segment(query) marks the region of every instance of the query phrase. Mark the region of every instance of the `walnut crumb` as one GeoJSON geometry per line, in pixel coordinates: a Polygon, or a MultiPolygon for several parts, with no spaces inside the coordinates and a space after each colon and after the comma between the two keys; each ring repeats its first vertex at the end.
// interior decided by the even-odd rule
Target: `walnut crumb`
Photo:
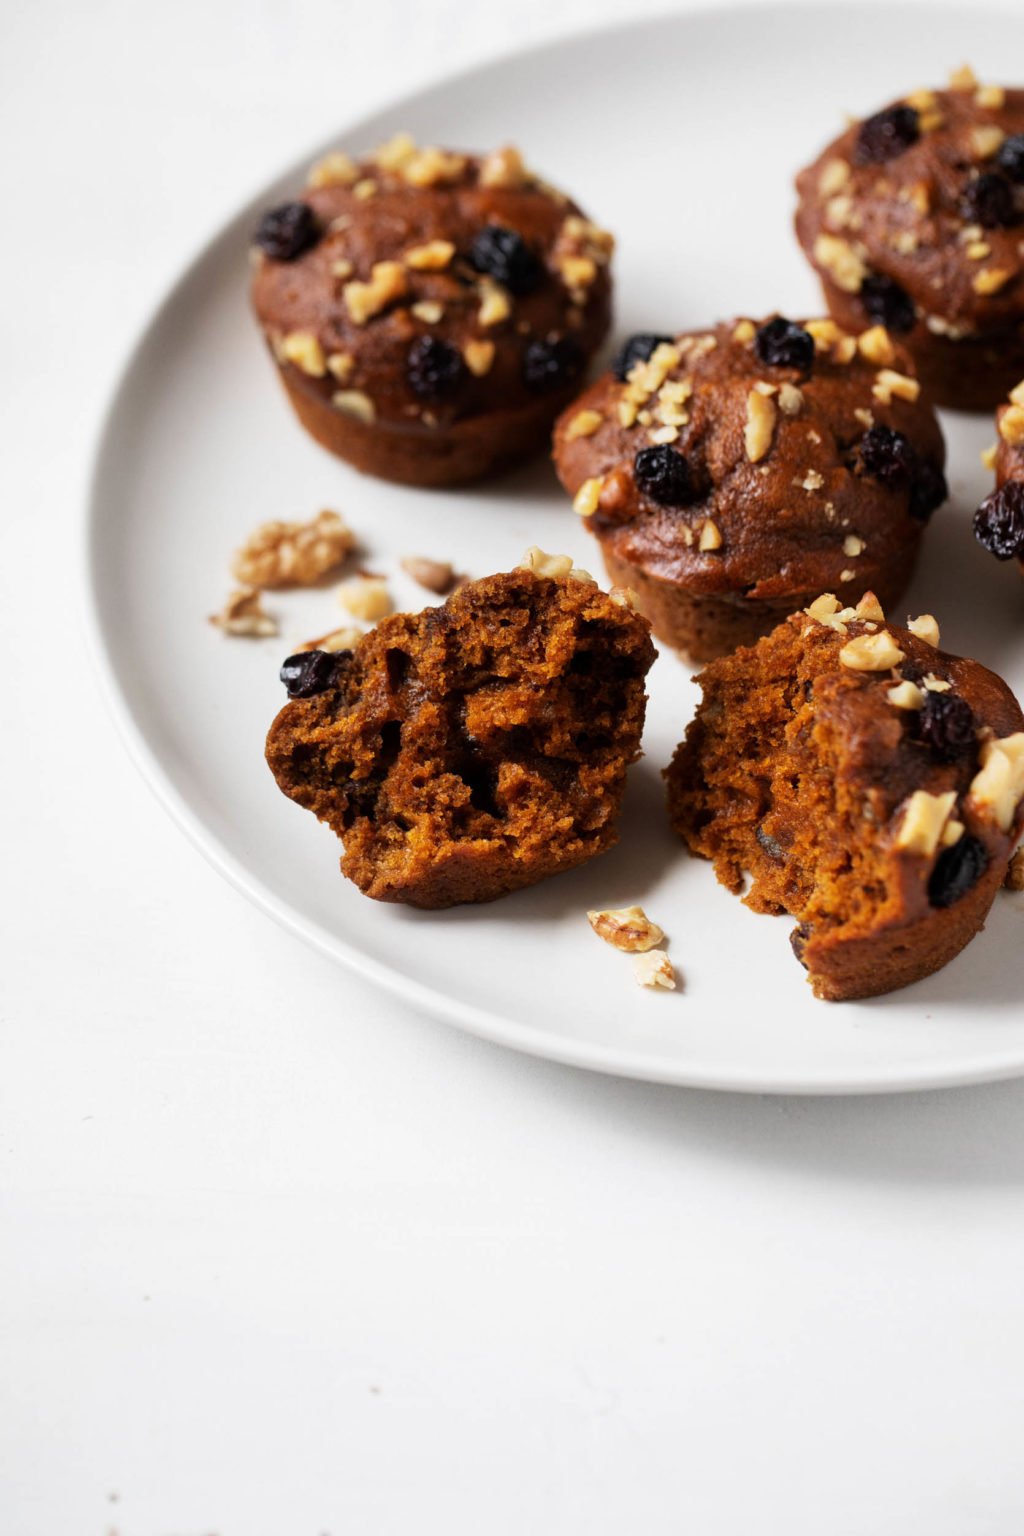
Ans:
{"type": "Polygon", "coordinates": [[[526,184],[528,177],[522,156],[518,149],[510,145],[488,154],[481,163],[479,171],[479,182],[481,186],[511,189],[518,189],[526,184]]]}
{"type": "Polygon", "coordinates": [[[248,588],[275,588],[311,585],[341,564],[354,547],[355,537],[341,516],[334,511],[324,510],[309,522],[268,521],[257,528],[235,554],[231,567],[234,577],[248,588]]]}
{"type": "Polygon", "coordinates": [[[887,690],[886,697],[888,702],[895,707],[906,710],[918,710],[922,708],[925,696],[923,690],[910,680],[902,680],[895,686],[887,690]]]}
{"type": "Polygon", "coordinates": [[[746,420],[744,434],[745,451],[750,462],[755,463],[764,458],[771,446],[778,412],[772,397],[761,392],[756,387],[748,393],[746,408],[746,420]]]}
{"type": "Polygon", "coordinates": [[[907,629],[919,639],[931,646],[937,648],[940,641],[940,633],[938,623],[931,614],[923,614],[916,618],[908,618],[907,629]]]}
{"type": "Polygon", "coordinates": [[[698,546],[700,552],[712,552],[721,548],[723,541],[721,533],[716,523],[708,517],[702,525],[698,546]]]}
{"type": "Polygon", "coordinates": [[[491,278],[482,278],[479,284],[481,300],[478,316],[479,324],[485,328],[502,323],[510,316],[512,309],[510,297],[506,290],[491,278]]]}
{"type": "Polygon", "coordinates": [[[622,909],[591,910],[587,912],[587,918],[594,932],[601,938],[620,951],[637,954],[649,951],[662,942],[664,935],[663,930],[649,919],[640,906],[635,905],[622,909]]]}
{"type": "Polygon", "coordinates": [[[449,184],[460,179],[466,169],[466,160],[464,156],[448,153],[434,146],[429,146],[417,151],[401,164],[400,173],[404,180],[411,185],[421,187],[449,184]]]}
{"type": "Polygon", "coordinates": [[[794,416],[798,414],[802,408],[804,401],[803,393],[796,385],[787,382],[780,386],[777,398],[779,408],[785,415],[794,416]]]}
{"type": "Polygon", "coordinates": [[[438,301],[425,299],[418,301],[410,306],[410,313],[425,324],[433,325],[438,323],[444,316],[444,305],[438,301]]]}
{"type": "Polygon", "coordinates": [[[297,649],[301,652],[320,650],[333,654],[354,649],[361,638],[363,632],[353,626],[343,626],[302,644],[297,649]]]}
{"type": "Polygon", "coordinates": [[[969,794],[979,807],[992,813],[997,824],[1003,832],[1008,832],[1013,824],[1021,800],[1024,795],[1024,732],[1018,732],[1008,737],[1000,739],[990,738],[981,744],[979,756],[982,767],[971,783],[969,794]]]}
{"type": "Polygon", "coordinates": [[[365,392],[357,390],[336,391],[332,396],[332,403],[336,409],[368,425],[372,425],[376,418],[376,408],[373,401],[365,392]]]}
{"type": "Polygon", "coordinates": [[[1011,404],[1001,414],[998,425],[999,436],[1009,445],[1015,447],[1024,445],[1024,405],[1011,404]]]}
{"type": "Polygon", "coordinates": [[[437,239],[410,248],[403,254],[403,260],[406,266],[414,270],[436,271],[446,269],[455,254],[455,245],[447,240],[437,239]]]}
{"type": "Polygon", "coordinates": [[[838,288],[849,293],[858,293],[868,273],[868,268],[861,252],[849,242],[837,236],[823,233],[816,238],[813,248],[813,257],[818,266],[825,270],[838,288]]]}
{"type": "Polygon", "coordinates": [[[989,159],[997,153],[1005,139],[1005,135],[1001,129],[993,124],[983,124],[974,126],[971,131],[971,146],[974,153],[979,159],[989,159]]]}
{"type": "Polygon", "coordinates": [[[878,372],[872,391],[873,395],[881,404],[890,405],[894,397],[914,403],[920,395],[920,385],[918,380],[888,368],[883,368],[878,372]]]}
{"type": "Polygon", "coordinates": [[[467,366],[472,374],[477,377],[485,376],[492,366],[495,354],[495,346],[493,342],[484,340],[470,340],[464,344],[463,355],[467,366]]]}
{"type": "Polygon", "coordinates": [[[426,589],[438,595],[444,595],[451,591],[455,584],[455,571],[450,563],[436,561],[424,557],[412,556],[403,558],[400,563],[402,568],[413,580],[426,589]]]}
{"type": "Polygon", "coordinates": [[[965,63],[951,73],[949,79],[949,90],[954,91],[975,91],[979,87],[979,82],[971,66],[965,63]]]}
{"type": "Polygon", "coordinates": [[[858,348],[866,360],[878,367],[884,367],[892,364],[895,360],[895,350],[887,330],[881,325],[876,325],[861,334],[857,340],[858,348]]]}
{"type": "Polygon", "coordinates": [[[864,671],[884,671],[896,666],[904,659],[904,655],[889,632],[884,630],[875,633],[859,635],[847,642],[839,652],[840,664],[851,670],[864,671]]]}
{"type": "Polygon", "coordinates": [[[957,799],[955,789],[939,795],[917,789],[903,804],[900,823],[894,844],[896,849],[929,857],[935,854],[957,799]]]}
{"type": "Polygon", "coordinates": [[[674,970],[667,954],[663,950],[652,949],[635,956],[633,966],[635,979],[638,985],[651,989],[676,990],[676,979],[674,970]]]}
{"type": "Polygon", "coordinates": [[[373,264],[369,282],[354,281],[347,283],[342,290],[342,296],[350,318],[357,325],[364,325],[387,307],[405,296],[408,290],[408,280],[402,263],[394,261],[384,261],[373,264]]]}
{"type": "Polygon", "coordinates": [[[262,608],[260,589],[246,587],[232,591],[220,613],[210,616],[210,623],[219,628],[229,635],[254,638],[265,638],[275,636],[280,632],[277,620],[262,608]]]}
{"type": "Polygon", "coordinates": [[[601,426],[603,418],[599,411],[592,409],[584,409],[576,413],[570,420],[566,428],[565,437],[568,442],[579,438],[592,436],[601,426]]]}
{"type": "Polygon", "coordinates": [[[1007,268],[985,268],[977,272],[972,282],[972,287],[976,293],[982,296],[991,295],[999,291],[1010,281],[1014,274],[1012,270],[1007,268]]]}
{"type": "Polygon", "coordinates": [[[320,342],[314,333],[307,331],[296,331],[284,335],[279,341],[276,348],[277,355],[280,361],[290,363],[311,377],[323,377],[326,371],[326,362],[320,342]]]}
{"type": "Polygon", "coordinates": [[[347,382],[355,368],[355,357],[350,353],[339,352],[328,355],[326,359],[326,368],[338,382],[343,383],[347,382]]]}
{"type": "Polygon", "coordinates": [[[343,152],[337,151],[326,155],[312,166],[307,177],[307,185],[311,188],[318,188],[342,185],[350,185],[358,179],[359,173],[358,167],[352,158],[343,152]]]}
{"type": "Polygon", "coordinates": [[[382,577],[360,574],[347,580],[339,586],[337,594],[339,604],[354,617],[372,623],[392,612],[392,601],[385,581],[382,577]]]}
{"type": "Polygon", "coordinates": [[[574,567],[571,557],[563,554],[550,554],[535,546],[531,546],[526,552],[518,568],[528,570],[539,576],[556,579],[564,577],[596,586],[594,578],[585,570],[574,567]]]}
{"type": "Polygon", "coordinates": [[[591,517],[598,509],[602,484],[602,477],[590,477],[582,482],[573,499],[573,510],[582,517],[591,517]]]}

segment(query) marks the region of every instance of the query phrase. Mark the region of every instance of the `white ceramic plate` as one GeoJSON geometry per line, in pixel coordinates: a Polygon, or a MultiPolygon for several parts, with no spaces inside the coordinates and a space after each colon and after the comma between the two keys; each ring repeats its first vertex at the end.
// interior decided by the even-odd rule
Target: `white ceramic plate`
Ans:
{"type": "MultiPolygon", "coordinates": [[[[1024,1071],[1024,898],[1000,894],[986,931],[943,973],[895,995],[851,1006],[815,1002],[787,943],[788,921],[752,915],[676,843],[665,822],[660,774],[692,713],[697,692],[674,656],[661,656],[652,674],[645,760],[632,772],[618,848],[586,868],[490,905],[429,914],[371,903],[340,877],[335,838],[280,795],[262,759],[264,732],[283,698],[276,667],[295,643],[341,621],[331,590],[269,597],[284,621],[281,641],[227,640],[204,622],[226,594],[228,555],[257,521],[337,506],[361,535],[368,563],[390,574],[399,606],[420,606],[423,594],[396,570],[405,553],[450,559],[477,576],[510,566],[534,542],[600,570],[596,550],[542,461],[487,487],[451,493],[409,491],[362,478],[315,446],[292,420],[246,310],[247,239],[259,210],[299,186],[307,161],[283,174],[215,236],[165,300],[128,363],[99,448],[88,530],[88,585],[96,646],[117,714],[136,757],[165,804],[218,868],[281,922],[348,966],[451,1023],[520,1049],[600,1070],[671,1082],[758,1091],[837,1092],[903,1089],[995,1078],[1024,1071]],[[591,935],[584,909],[640,901],[667,930],[684,989],[657,996],[634,986],[630,962],[591,935]]],[[[695,326],[732,313],[815,313],[820,299],[791,233],[792,175],[839,128],[843,111],[865,112],[915,85],[940,82],[966,56],[990,79],[1024,75],[1024,57],[1007,69],[1006,14],[978,8],[853,7],[716,10],[580,37],[449,80],[339,134],[337,145],[362,152],[401,127],[425,141],[485,148],[511,140],[617,235],[618,332],[695,326]]],[[[977,456],[993,433],[987,420],[947,417],[953,498],[932,526],[906,611],[935,611],[948,648],[978,657],[1024,688],[1023,601],[1018,577],[974,545],[968,519],[989,482],[977,456]]]]}

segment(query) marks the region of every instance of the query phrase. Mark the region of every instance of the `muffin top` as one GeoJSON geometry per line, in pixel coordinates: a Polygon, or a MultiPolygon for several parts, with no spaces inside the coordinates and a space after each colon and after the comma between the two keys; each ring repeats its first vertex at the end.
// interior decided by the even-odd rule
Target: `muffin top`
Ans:
{"type": "Polygon", "coordinates": [[[799,197],[796,225],[799,241],[822,276],[844,292],[861,294],[868,314],[895,331],[909,331],[920,316],[936,334],[955,337],[1002,328],[1024,315],[1024,91],[979,85],[969,71],[961,71],[944,91],[919,90],[846,129],[796,180],[799,197]]]}
{"type": "Polygon", "coordinates": [[[562,414],[556,429],[555,456],[559,477],[608,553],[700,593],[736,592],[766,601],[856,581],[860,589],[921,533],[922,525],[945,496],[943,440],[934,413],[922,400],[907,357],[880,326],[853,338],[828,319],[796,323],[777,316],[760,324],[747,318],[677,337],[635,336],[624,345],[611,370],[562,414]]]}
{"type": "Polygon", "coordinates": [[[997,443],[984,457],[996,471],[996,489],[983,501],[974,518],[975,535],[984,548],[1001,560],[1019,559],[1024,567],[1024,380],[996,411],[997,443]]]}
{"type": "Polygon", "coordinates": [[[609,320],[611,236],[586,219],[574,202],[527,171],[515,148],[481,157],[418,146],[400,134],[360,163],[336,152],[314,165],[301,200],[268,211],[255,234],[252,305],[280,364],[296,369],[304,383],[359,419],[425,429],[465,417],[522,406],[571,385],[602,338],[609,320]]]}

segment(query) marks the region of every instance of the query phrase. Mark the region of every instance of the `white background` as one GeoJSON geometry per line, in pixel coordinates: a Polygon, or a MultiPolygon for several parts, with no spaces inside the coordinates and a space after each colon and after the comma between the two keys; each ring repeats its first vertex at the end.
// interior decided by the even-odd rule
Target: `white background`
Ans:
{"type": "Polygon", "coordinates": [[[274,927],[210,872],[157,807],[116,741],[81,650],[75,556],[90,438],[119,360],[154,300],[217,221],[280,165],[349,119],[444,70],[623,13],[611,0],[506,0],[499,5],[183,0],[169,4],[3,0],[0,75],[4,218],[0,223],[0,342],[6,370],[0,452],[0,635],[3,639],[0,1155],[0,1534],[7,1536],[341,1536],[346,1533],[691,1533],[695,1536],[905,1536],[1019,1532],[1024,1518],[1024,1085],[859,1102],[729,1098],[607,1080],[525,1059],[456,1034],[369,991],[274,927]]]}

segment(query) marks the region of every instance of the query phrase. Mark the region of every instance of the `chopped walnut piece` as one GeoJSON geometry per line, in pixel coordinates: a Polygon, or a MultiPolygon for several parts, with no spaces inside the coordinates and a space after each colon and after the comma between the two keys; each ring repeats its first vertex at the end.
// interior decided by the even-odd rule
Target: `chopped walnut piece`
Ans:
{"type": "Polygon", "coordinates": [[[262,608],[260,590],[253,588],[242,588],[232,592],[220,613],[210,616],[210,623],[220,628],[227,634],[243,637],[264,638],[275,636],[280,632],[277,620],[262,608]]]}
{"type": "Polygon", "coordinates": [[[377,182],[371,178],[363,178],[354,185],[353,190],[353,195],[360,200],[366,200],[374,196],[377,191],[377,182]]]}
{"type": "Polygon", "coordinates": [[[1019,847],[1012,856],[1009,862],[1004,883],[1005,888],[1012,892],[1024,891],[1024,847],[1019,847]]]}
{"type": "Polygon", "coordinates": [[[571,289],[584,289],[595,281],[597,274],[597,265],[591,257],[583,255],[566,254],[559,259],[558,268],[565,284],[571,289]]]}
{"type": "Polygon", "coordinates": [[[746,405],[746,421],[744,435],[745,451],[750,462],[755,463],[764,458],[771,446],[777,415],[776,407],[772,398],[762,393],[755,387],[748,395],[746,405]]]}
{"type": "Polygon", "coordinates": [[[413,186],[424,187],[451,183],[458,180],[464,173],[466,166],[465,156],[448,153],[436,147],[430,146],[417,151],[401,164],[400,173],[406,182],[413,186]]]}
{"type": "Polygon", "coordinates": [[[978,88],[979,82],[971,66],[965,63],[951,73],[949,79],[949,89],[954,91],[967,90],[974,91],[978,88]]]}
{"type": "Polygon", "coordinates": [[[930,857],[935,853],[957,799],[955,789],[938,795],[917,789],[903,804],[901,820],[894,844],[896,849],[930,857]]]}
{"type": "Polygon", "coordinates": [[[998,85],[980,85],[975,94],[975,104],[983,109],[998,110],[1005,105],[1005,89],[998,85]]]}
{"type": "Polygon", "coordinates": [[[470,340],[463,346],[463,355],[467,366],[472,374],[477,377],[482,377],[488,373],[493,363],[495,352],[495,346],[493,342],[484,340],[470,340]]]}
{"type": "Polygon", "coordinates": [[[918,638],[933,647],[938,647],[940,639],[940,633],[938,623],[931,614],[923,614],[916,618],[908,618],[907,629],[918,638]]]}
{"type": "Polygon", "coordinates": [[[455,254],[455,246],[451,241],[436,239],[410,248],[403,254],[403,261],[410,269],[433,271],[445,269],[450,263],[455,254]]]}
{"type": "Polygon", "coordinates": [[[350,353],[339,353],[329,354],[326,359],[326,368],[338,382],[344,383],[350,378],[355,366],[355,357],[350,353]]]}
{"type": "Polygon", "coordinates": [[[565,434],[566,440],[571,441],[579,438],[592,436],[601,426],[603,418],[600,412],[593,409],[585,409],[576,413],[570,420],[567,426],[565,434]]]}
{"type": "Polygon", "coordinates": [[[307,185],[312,188],[318,188],[341,185],[350,185],[358,179],[359,172],[356,164],[350,156],[340,151],[329,153],[312,166],[307,177],[307,185]]]}
{"type": "Polygon", "coordinates": [[[484,277],[479,284],[481,302],[478,314],[478,321],[484,328],[501,323],[508,318],[512,310],[511,300],[507,291],[492,279],[484,277]]]}
{"type": "Polygon", "coordinates": [[[354,270],[354,264],[349,258],[341,258],[332,262],[330,268],[330,272],[332,276],[340,280],[345,280],[351,277],[354,270]]]}
{"type": "Polygon", "coordinates": [[[819,177],[818,190],[823,199],[830,198],[841,191],[850,181],[851,173],[849,163],[839,158],[831,158],[825,164],[819,177]]]}
{"type": "Polygon", "coordinates": [[[1004,141],[1005,135],[1000,128],[992,124],[982,124],[971,128],[971,144],[974,154],[981,159],[988,159],[995,155],[1004,141]]]}
{"type": "Polygon", "coordinates": [[[360,574],[347,580],[339,586],[337,595],[340,605],[354,617],[372,623],[392,612],[392,602],[385,580],[380,577],[360,574]]]}
{"type": "Polygon", "coordinates": [[[883,368],[878,373],[872,392],[875,398],[882,404],[890,405],[894,397],[910,402],[916,401],[920,393],[919,381],[889,368],[883,368]]]}
{"type": "Polygon", "coordinates": [[[777,398],[779,409],[786,415],[792,416],[798,414],[803,405],[803,395],[801,391],[796,385],[787,382],[780,386],[777,398]]]}
{"type": "Polygon", "coordinates": [[[347,283],[342,290],[342,296],[350,318],[356,325],[364,325],[387,307],[405,296],[408,290],[408,280],[402,263],[394,261],[384,261],[373,264],[369,282],[354,281],[347,283]]]}
{"type": "Polygon", "coordinates": [[[326,634],[305,642],[296,649],[301,652],[320,650],[333,654],[354,649],[362,635],[362,631],[352,626],[344,626],[331,631],[326,634]]]}
{"type": "Polygon", "coordinates": [[[615,605],[635,611],[639,610],[639,594],[630,586],[614,586],[609,589],[608,596],[615,605]]]}
{"type": "Polygon", "coordinates": [[[368,425],[372,425],[376,418],[376,408],[373,401],[365,392],[357,390],[336,391],[332,396],[332,403],[336,409],[368,425]]]}
{"type": "Polygon", "coordinates": [[[234,556],[231,568],[235,578],[249,588],[274,588],[310,585],[341,564],[355,545],[355,537],[340,515],[325,509],[309,522],[268,521],[256,529],[234,556]]]}
{"type": "Polygon", "coordinates": [[[757,328],[752,320],[744,318],[737,321],[732,332],[732,338],[736,343],[745,344],[751,342],[756,335],[757,328]]]}
{"type": "Polygon", "coordinates": [[[986,268],[979,271],[975,276],[972,282],[972,289],[981,296],[988,296],[1001,290],[1010,280],[1014,275],[1012,269],[1004,268],[986,268]]]}
{"type": "Polygon", "coordinates": [[[403,570],[422,587],[439,595],[444,595],[451,591],[455,583],[455,571],[450,563],[436,561],[423,557],[404,557],[400,563],[403,570]]]}
{"type": "Polygon", "coordinates": [[[858,618],[865,620],[884,622],[885,614],[875,594],[870,590],[865,592],[856,605],[855,613],[858,618]]]}
{"type": "Polygon", "coordinates": [[[998,426],[999,435],[1005,442],[1014,447],[1024,445],[1024,406],[1012,404],[1003,411],[998,426]]]}
{"type": "Polygon", "coordinates": [[[1015,386],[1009,393],[1009,400],[1014,404],[1024,408],[1024,380],[1015,386]]]}
{"type": "Polygon", "coordinates": [[[649,951],[662,942],[664,935],[663,930],[649,919],[640,906],[635,905],[622,909],[591,910],[587,912],[587,918],[594,932],[601,938],[620,951],[637,954],[649,951]]]}
{"type": "Polygon", "coordinates": [[[831,318],[822,318],[807,321],[804,327],[814,340],[817,351],[827,351],[845,334],[831,318]]]}
{"type": "Polygon", "coordinates": [[[633,964],[634,977],[638,985],[652,989],[676,990],[675,972],[667,954],[663,950],[653,949],[635,956],[633,964]]]}
{"type": "Polygon", "coordinates": [[[425,299],[418,301],[410,306],[410,313],[424,323],[432,325],[438,323],[444,316],[444,305],[438,301],[425,299]]]}
{"type": "Polygon", "coordinates": [[[717,525],[712,519],[708,518],[703,523],[698,543],[698,547],[701,552],[712,552],[721,548],[723,542],[722,535],[717,525]]]}
{"type": "Polygon", "coordinates": [[[1024,732],[1018,732],[1006,738],[999,739],[991,738],[981,744],[979,758],[982,765],[971,784],[969,794],[982,809],[991,810],[1000,829],[1006,833],[1013,824],[1019,803],[1024,795],[1024,732]]]}
{"type": "Polygon", "coordinates": [[[283,335],[276,348],[280,361],[291,363],[307,374],[314,377],[323,377],[326,371],[326,362],[320,342],[314,333],[307,331],[296,331],[283,335]]]}
{"type": "Polygon", "coordinates": [[[522,187],[528,179],[526,170],[520,151],[512,145],[487,154],[481,163],[479,171],[479,181],[481,186],[514,189],[522,187]]]}
{"type": "Polygon", "coordinates": [[[986,240],[977,240],[969,243],[966,247],[966,254],[969,260],[982,260],[991,254],[991,247],[986,240]]]}
{"type": "Polygon", "coordinates": [[[598,510],[602,481],[601,477],[591,477],[582,482],[573,499],[573,509],[579,516],[590,517],[598,510]]]}
{"type": "Polygon", "coordinates": [[[866,360],[879,367],[891,365],[895,360],[895,350],[887,330],[881,325],[876,325],[861,334],[857,340],[858,348],[866,360]]]}
{"type": "Polygon", "coordinates": [[[913,681],[903,680],[895,686],[887,690],[886,697],[889,703],[898,708],[908,710],[917,710],[923,707],[925,694],[913,681]]]}
{"type": "Polygon", "coordinates": [[[982,466],[987,470],[991,472],[995,470],[998,450],[998,445],[993,443],[982,450],[979,456],[982,466]]]}
{"type": "Polygon", "coordinates": [[[839,662],[848,669],[862,671],[886,671],[904,661],[904,655],[889,632],[884,630],[876,633],[862,634],[848,641],[839,652],[839,662]]]}
{"type": "Polygon", "coordinates": [[[861,554],[866,546],[864,541],[858,536],[854,534],[848,534],[844,537],[843,546],[843,552],[848,557],[855,557],[861,554]]]}
{"type": "Polygon", "coordinates": [[[826,271],[836,286],[845,292],[854,293],[859,292],[864,280],[870,273],[861,253],[849,242],[837,236],[823,233],[816,238],[813,248],[813,256],[816,263],[826,271]]]}
{"type": "Polygon", "coordinates": [[[417,151],[416,142],[408,132],[402,131],[397,133],[389,140],[379,146],[374,152],[372,159],[382,169],[388,171],[398,171],[417,151]]]}
{"type": "Polygon", "coordinates": [[[531,546],[517,568],[529,570],[539,576],[553,578],[565,577],[590,584],[597,585],[593,577],[586,571],[575,567],[570,556],[562,554],[548,554],[537,546],[531,546]]]}

